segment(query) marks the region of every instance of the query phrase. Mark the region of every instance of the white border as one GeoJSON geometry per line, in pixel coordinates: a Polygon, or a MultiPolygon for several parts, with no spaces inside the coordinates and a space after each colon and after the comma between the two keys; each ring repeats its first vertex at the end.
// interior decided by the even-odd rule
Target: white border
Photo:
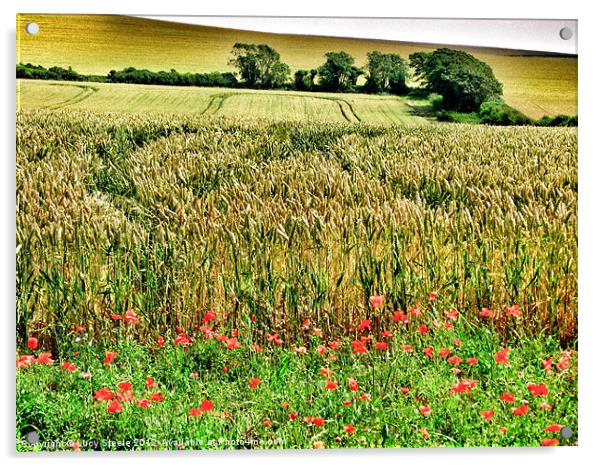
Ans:
{"type": "MultiPolygon", "coordinates": [[[[579,447],[544,449],[371,450],[214,453],[190,452],[175,455],[152,453],[133,456],[124,454],[84,455],[72,456],[78,464],[97,464],[109,461],[115,465],[131,465],[133,461],[151,465],[164,465],[169,462],[188,464],[234,462],[247,465],[306,465],[309,461],[317,465],[383,463],[431,465],[454,464],[488,466],[516,464],[543,465],[563,465],[592,464],[595,457],[599,461],[599,446],[602,442],[600,377],[602,316],[600,290],[602,279],[599,272],[602,261],[600,231],[600,204],[602,200],[602,181],[600,141],[601,111],[600,84],[600,17],[594,6],[585,6],[586,2],[564,1],[527,2],[523,0],[506,0],[502,2],[460,1],[388,2],[384,0],[372,0],[360,4],[341,1],[305,0],[301,2],[265,1],[223,1],[206,4],[180,0],[165,2],[142,0],[64,1],[21,0],[12,4],[2,3],[3,45],[2,91],[4,107],[2,113],[2,197],[0,203],[0,215],[3,220],[0,277],[4,334],[2,340],[3,355],[2,412],[3,453],[10,463],[29,463],[32,457],[14,458],[14,276],[15,210],[14,155],[15,93],[13,68],[15,61],[15,13],[21,12],[74,13],[242,15],[290,15],[491,18],[575,18],[579,20],[579,234],[580,372],[579,395],[579,447]]],[[[44,464],[63,465],[66,457],[45,455],[38,457],[44,464]]]]}

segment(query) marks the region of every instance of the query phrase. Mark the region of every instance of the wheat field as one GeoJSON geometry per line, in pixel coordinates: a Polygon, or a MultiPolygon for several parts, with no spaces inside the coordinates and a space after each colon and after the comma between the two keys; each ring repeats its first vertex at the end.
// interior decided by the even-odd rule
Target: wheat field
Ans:
{"type": "MultiPolygon", "coordinates": [[[[454,125],[411,127],[340,123],[312,123],[185,116],[111,115],[45,110],[17,114],[17,294],[19,335],[34,331],[60,345],[61,335],[71,324],[82,324],[94,335],[110,335],[105,313],[137,308],[146,318],[145,331],[152,334],[172,325],[198,326],[201,315],[211,308],[237,322],[255,314],[262,329],[278,328],[295,341],[301,316],[310,316],[331,332],[347,332],[368,307],[368,296],[386,294],[391,310],[407,308],[434,289],[449,296],[445,305],[466,312],[468,322],[480,307],[494,308],[518,303],[525,309],[525,332],[544,332],[572,342],[577,334],[577,133],[575,129],[509,128],[454,125]]],[[[504,335],[504,319],[496,324],[504,335]]]]}

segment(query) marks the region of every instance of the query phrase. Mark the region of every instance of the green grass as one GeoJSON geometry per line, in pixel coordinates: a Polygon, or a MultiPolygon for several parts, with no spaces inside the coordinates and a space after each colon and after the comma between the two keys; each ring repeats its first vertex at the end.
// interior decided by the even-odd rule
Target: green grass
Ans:
{"type": "MultiPolygon", "coordinates": [[[[458,321],[446,318],[436,302],[420,317],[410,316],[410,324],[396,323],[390,328],[395,336],[387,338],[366,330],[361,334],[389,343],[386,350],[371,348],[367,354],[354,354],[346,337],[338,349],[329,349],[321,356],[318,347],[328,341],[316,335],[313,323],[305,333],[306,355],[271,343],[261,342],[261,354],[251,347],[253,331],[246,324],[239,327],[240,348],[227,349],[220,335],[231,337],[231,329],[221,321],[208,324],[217,333],[207,341],[199,332],[190,348],[174,345],[174,331],[165,334],[166,347],[156,348],[156,341],[139,337],[136,324],[117,323],[101,344],[88,335],[71,331],[65,338],[64,351],[53,366],[35,364],[17,370],[17,450],[22,451],[68,450],[71,442],[78,442],[84,451],[96,448],[101,450],[275,448],[313,448],[321,444],[326,448],[538,446],[544,438],[558,439],[563,446],[577,443],[577,357],[575,351],[564,354],[552,338],[521,338],[502,344],[486,318],[477,326],[469,325],[461,313],[458,321]],[[133,402],[121,402],[122,413],[108,413],[109,402],[94,400],[94,393],[104,387],[118,393],[117,383],[125,381],[133,383],[133,402]],[[468,393],[452,394],[449,389],[462,380],[477,381],[474,389],[468,393]],[[545,428],[553,423],[573,428],[574,436],[568,440],[545,428]],[[198,417],[191,416],[188,410],[200,406],[204,399],[215,403],[212,410],[198,417]],[[508,366],[497,362],[494,356],[506,343],[510,348],[508,366]],[[165,398],[142,409],[135,400],[151,399],[151,393],[159,393],[165,398]],[[549,394],[536,396],[526,388],[531,384],[545,384],[549,394]],[[453,324],[453,329],[435,329],[429,321],[434,315],[443,323],[453,324]],[[39,432],[41,443],[30,445],[24,438],[32,430],[39,432]],[[111,365],[103,364],[106,349],[119,353],[111,365]],[[525,416],[513,416],[513,409],[527,402],[529,408],[525,416]],[[324,426],[309,425],[305,417],[322,417],[324,426]],[[499,400],[505,391],[514,395],[515,401],[507,404],[499,400]],[[430,326],[429,334],[421,334],[417,327],[422,321],[430,326]],[[71,372],[60,367],[66,359],[77,367],[71,372]],[[543,370],[542,359],[553,359],[551,370],[543,370]],[[260,378],[261,384],[253,390],[249,385],[250,378],[260,378]],[[338,382],[336,390],[326,390],[327,379],[338,382]],[[481,414],[485,410],[494,410],[493,419],[485,420],[481,414]],[[351,391],[348,378],[358,381],[359,390],[351,391]],[[447,360],[453,354],[463,360],[456,366],[447,360]],[[420,414],[420,406],[431,406],[430,415],[420,414]],[[429,346],[435,349],[431,358],[422,351],[429,346]],[[146,387],[147,377],[151,377],[157,387],[146,387]],[[357,430],[353,434],[344,430],[348,423],[357,430]],[[441,357],[439,350],[450,349],[450,356],[441,357]],[[467,365],[467,358],[478,358],[477,364],[467,365]],[[406,352],[401,345],[412,345],[413,352],[406,352]],[[323,375],[320,368],[328,368],[333,374],[323,375]],[[542,402],[552,406],[550,410],[542,408],[542,402]],[[410,390],[406,395],[400,391],[402,386],[410,390]],[[290,413],[297,413],[297,419],[290,419],[290,413]]],[[[513,329],[521,336],[521,324],[512,322],[513,329]]]]}
{"type": "Polygon", "coordinates": [[[245,90],[214,88],[155,86],[128,84],[91,83],[24,80],[17,80],[17,96],[18,108],[23,110],[64,108],[102,112],[147,113],[165,113],[256,118],[270,118],[276,120],[305,120],[312,121],[393,124],[415,125],[426,124],[426,120],[411,114],[404,98],[393,96],[376,96],[360,94],[346,94],[245,90]]]}
{"type": "MultiPolygon", "coordinates": [[[[71,66],[80,73],[105,75],[112,69],[120,69],[130,66],[158,71],[173,69],[193,72],[232,71],[227,62],[234,42],[266,43],[275,48],[292,70],[315,68],[324,62],[325,52],[344,50],[352,54],[360,65],[365,64],[366,54],[373,50],[397,53],[407,58],[409,54],[418,51],[431,51],[437,47],[431,45],[356,39],[273,34],[189,25],[121,16],[93,15],[48,15],[22,14],[17,16],[17,62],[38,64],[46,66],[71,66]],[[30,20],[40,24],[40,33],[35,36],[28,36],[23,29],[30,20]]],[[[458,47],[487,62],[504,86],[504,98],[507,103],[533,118],[538,118],[544,115],[577,114],[577,57],[538,56],[530,52],[480,48],[458,47]]]]}

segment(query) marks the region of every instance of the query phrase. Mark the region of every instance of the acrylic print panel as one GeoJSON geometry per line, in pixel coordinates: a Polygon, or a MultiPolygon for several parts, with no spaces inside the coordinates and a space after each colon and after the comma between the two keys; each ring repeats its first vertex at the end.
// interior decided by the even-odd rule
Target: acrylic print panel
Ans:
{"type": "MultiPolygon", "coordinates": [[[[21,14],[17,18],[17,76],[16,447],[18,451],[93,450],[155,450],[562,446],[577,444],[577,54],[525,47],[491,48],[475,46],[468,24],[464,41],[349,36],[334,33],[336,19],[321,19],[332,31],[285,34],[279,31],[244,25],[204,25],[187,17],[172,21],[123,16],[21,14]]],[[[575,40],[575,20],[561,38],[557,28],[553,40],[575,40]]]]}

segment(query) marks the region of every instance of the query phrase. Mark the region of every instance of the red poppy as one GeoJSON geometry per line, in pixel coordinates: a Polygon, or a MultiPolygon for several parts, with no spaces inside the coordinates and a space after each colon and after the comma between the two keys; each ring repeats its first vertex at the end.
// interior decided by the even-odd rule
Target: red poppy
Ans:
{"type": "Polygon", "coordinates": [[[271,334],[267,334],[266,337],[267,341],[276,343],[278,345],[282,345],[283,341],[279,338],[279,333],[275,333],[271,334]]]}
{"type": "Polygon", "coordinates": [[[261,383],[260,379],[256,378],[251,378],[249,381],[249,385],[251,389],[256,389],[259,384],[261,383]]]}
{"type": "Polygon", "coordinates": [[[377,296],[370,296],[369,301],[371,307],[375,309],[379,309],[380,308],[384,305],[385,297],[384,295],[381,295],[377,296]]]}
{"type": "Polygon", "coordinates": [[[426,440],[427,439],[431,436],[426,428],[422,428],[418,430],[423,436],[426,440]]]}
{"type": "Polygon", "coordinates": [[[35,358],[33,362],[44,365],[53,365],[54,361],[51,357],[51,353],[40,353],[36,359],[35,358]]]}
{"type": "Polygon", "coordinates": [[[440,349],[438,353],[439,357],[448,357],[452,352],[452,350],[451,349],[443,348],[441,349],[440,349]]]}
{"type": "Polygon", "coordinates": [[[335,381],[330,380],[326,382],[325,390],[336,390],[338,387],[338,383],[335,381]]]}
{"type": "Polygon", "coordinates": [[[452,386],[450,389],[450,393],[453,394],[457,394],[468,393],[476,387],[477,381],[473,380],[467,380],[465,379],[452,386]]]}
{"type": "Polygon", "coordinates": [[[263,422],[263,426],[266,427],[267,427],[271,426],[272,422],[270,419],[265,419],[263,422]]]}
{"type": "Polygon", "coordinates": [[[162,336],[158,336],[157,341],[157,348],[161,348],[164,347],[165,343],[165,341],[163,337],[162,336]]]}
{"type": "Polygon", "coordinates": [[[342,402],[343,406],[350,406],[352,403],[352,401],[350,400],[345,400],[342,402]]]}
{"type": "Polygon", "coordinates": [[[460,340],[456,338],[454,341],[454,345],[457,347],[462,347],[462,343],[461,340],[460,340]]]}
{"type": "Polygon", "coordinates": [[[459,356],[455,355],[450,357],[449,357],[447,361],[451,364],[454,365],[459,365],[463,360],[459,356]]]}
{"type": "Polygon", "coordinates": [[[211,311],[210,309],[204,316],[202,320],[202,323],[207,323],[216,319],[217,315],[215,311],[211,311]]]}
{"type": "Polygon", "coordinates": [[[478,363],[479,361],[479,359],[471,357],[472,358],[467,358],[466,363],[466,364],[470,365],[474,365],[478,363]]]}
{"type": "Polygon", "coordinates": [[[356,354],[367,353],[367,350],[364,342],[360,341],[351,341],[350,343],[352,347],[352,351],[356,354]]]}
{"type": "Polygon", "coordinates": [[[344,429],[346,433],[352,434],[356,432],[356,428],[351,424],[345,424],[344,429]]]}
{"type": "Polygon", "coordinates": [[[370,330],[371,328],[371,320],[367,319],[365,319],[361,321],[359,327],[359,331],[362,332],[366,330],[366,329],[370,330]]]}
{"type": "Polygon", "coordinates": [[[148,399],[140,399],[135,402],[142,408],[149,408],[151,405],[152,404],[150,400],[148,399]]]}
{"type": "Polygon", "coordinates": [[[180,345],[184,347],[191,345],[191,341],[186,334],[187,333],[179,333],[177,337],[175,338],[174,343],[176,345],[180,345]]]}
{"type": "Polygon", "coordinates": [[[203,400],[201,403],[200,408],[202,412],[207,412],[211,411],[214,407],[214,403],[212,401],[208,400],[203,400]]]}
{"type": "Polygon", "coordinates": [[[125,381],[117,384],[117,385],[121,390],[126,391],[131,391],[133,387],[131,383],[132,382],[125,381]]]}
{"type": "Polygon", "coordinates": [[[387,330],[383,330],[381,333],[382,337],[386,338],[390,338],[393,337],[393,333],[391,331],[387,330]]]}
{"type": "Polygon", "coordinates": [[[425,406],[420,406],[419,409],[420,413],[424,415],[430,415],[432,411],[431,407],[427,405],[425,406]]]}
{"type": "Polygon", "coordinates": [[[191,408],[188,412],[189,416],[194,417],[200,416],[202,413],[202,412],[201,408],[191,408]]]}
{"type": "Polygon", "coordinates": [[[251,346],[253,350],[257,352],[257,353],[261,353],[263,351],[261,347],[261,346],[256,343],[253,343],[251,346]]]}
{"type": "Polygon", "coordinates": [[[159,402],[164,401],[164,396],[160,393],[152,393],[150,396],[153,402],[159,402]]]}
{"type": "Polygon", "coordinates": [[[393,312],[393,318],[394,322],[399,323],[397,322],[402,322],[407,324],[409,320],[408,319],[408,315],[401,311],[397,311],[393,312]]]}
{"type": "Polygon", "coordinates": [[[103,362],[106,364],[111,364],[114,362],[114,358],[119,354],[117,352],[109,351],[105,351],[105,358],[103,362]]]}
{"type": "Polygon", "coordinates": [[[292,421],[293,420],[297,419],[298,415],[298,413],[296,412],[292,412],[290,413],[289,414],[288,419],[292,421]]]}
{"type": "Polygon", "coordinates": [[[445,328],[451,330],[455,327],[454,326],[453,323],[449,322],[445,322],[444,325],[445,328]]]}
{"type": "Polygon", "coordinates": [[[325,377],[329,378],[333,376],[333,371],[327,367],[321,366],[320,369],[320,374],[325,377]]]}
{"type": "Polygon", "coordinates": [[[132,402],[134,398],[134,396],[133,392],[129,391],[125,392],[126,391],[119,391],[121,392],[117,392],[116,397],[117,395],[117,400],[121,402],[132,402]]]}
{"type": "Polygon", "coordinates": [[[317,348],[316,350],[320,356],[322,356],[327,352],[327,348],[324,345],[320,344],[317,348]]]}
{"type": "Polygon", "coordinates": [[[569,357],[565,356],[562,356],[558,361],[556,364],[559,369],[568,369],[570,366],[570,361],[569,357]]]}
{"type": "Polygon", "coordinates": [[[76,370],[76,366],[68,361],[64,361],[62,365],[60,366],[61,368],[69,371],[72,372],[76,370]]]}
{"type": "Polygon", "coordinates": [[[544,370],[551,371],[552,369],[553,361],[550,357],[549,359],[543,359],[542,362],[542,367],[544,370]]]}
{"type": "Polygon", "coordinates": [[[94,396],[95,400],[100,401],[109,401],[113,399],[115,395],[111,390],[110,388],[101,388],[94,393],[94,396]]]}
{"type": "Polygon", "coordinates": [[[325,447],[325,442],[323,441],[317,441],[313,446],[314,449],[324,449],[325,447]]]}
{"type": "Polygon", "coordinates": [[[411,345],[403,344],[405,345],[401,345],[401,347],[404,352],[413,352],[413,347],[411,345]]]}
{"type": "Polygon", "coordinates": [[[76,326],[75,327],[75,331],[78,333],[84,333],[85,331],[85,327],[81,326],[82,325],[78,325],[76,326]]]}
{"type": "Polygon", "coordinates": [[[437,298],[437,293],[435,292],[430,292],[428,296],[428,297],[429,300],[433,300],[437,298]]]}
{"type": "Polygon", "coordinates": [[[418,331],[422,334],[424,334],[428,333],[429,329],[428,326],[427,326],[423,324],[418,327],[418,331]]]}
{"type": "Polygon", "coordinates": [[[386,342],[383,341],[375,343],[375,348],[379,350],[386,350],[388,346],[388,345],[386,342]]]}
{"type": "Polygon", "coordinates": [[[484,410],[481,412],[481,416],[486,420],[489,421],[491,421],[494,414],[494,410],[492,409],[490,410],[484,410]]]}
{"type": "Polygon", "coordinates": [[[359,389],[359,384],[355,379],[351,378],[349,378],[348,381],[348,385],[350,390],[355,392],[356,391],[359,389]]]}
{"type": "Polygon", "coordinates": [[[506,434],[508,432],[508,428],[504,427],[503,427],[499,429],[501,433],[506,434]]]}
{"type": "Polygon", "coordinates": [[[139,318],[136,313],[132,310],[127,310],[124,316],[124,318],[125,322],[129,324],[134,324],[139,322],[139,318]]]}
{"type": "Polygon", "coordinates": [[[544,384],[529,384],[528,383],[527,388],[531,393],[534,396],[544,396],[548,394],[548,389],[546,385],[544,384]]]}
{"type": "Polygon", "coordinates": [[[369,394],[365,393],[363,393],[359,398],[360,401],[366,401],[370,400],[371,396],[369,394]]]}
{"type": "Polygon", "coordinates": [[[121,315],[117,314],[112,314],[111,317],[112,320],[117,321],[122,319],[121,315]]]}
{"type": "Polygon", "coordinates": [[[410,392],[410,388],[406,387],[402,387],[398,390],[404,394],[408,394],[410,392]]]}
{"type": "Polygon", "coordinates": [[[456,310],[453,310],[449,311],[444,311],[444,315],[449,319],[454,321],[458,319],[458,311],[456,310]]]}
{"type": "Polygon", "coordinates": [[[122,412],[122,405],[117,401],[113,400],[108,403],[107,407],[107,411],[111,413],[118,413],[122,412]]]}
{"type": "Polygon", "coordinates": [[[543,402],[538,405],[539,409],[550,410],[552,409],[552,407],[549,403],[545,402],[543,402]]]}
{"type": "Polygon", "coordinates": [[[559,440],[556,438],[552,439],[548,438],[544,438],[541,443],[541,446],[556,446],[559,444],[559,440]]]}
{"type": "Polygon", "coordinates": [[[433,356],[434,348],[430,347],[425,347],[423,351],[426,356],[430,358],[434,357],[433,356]]]}
{"type": "Polygon", "coordinates": [[[547,432],[560,432],[560,431],[562,428],[562,426],[558,424],[549,424],[551,425],[546,426],[544,430],[547,432]]]}
{"type": "Polygon", "coordinates": [[[27,346],[30,350],[34,350],[38,348],[38,342],[37,338],[34,337],[30,337],[27,341],[27,346]]]}
{"type": "Polygon", "coordinates": [[[338,338],[337,340],[329,341],[328,344],[329,348],[333,350],[336,350],[340,348],[341,346],[341,342],[338,338]]]}
{"type": "Polygon", "coordinates": [[[481,317],[492,318],[494,317],[494,311],[491,310],[486,308],[482,308],[479,314],[481,317]]]}
{"type": "Polygon", "coordinates": [[[528,403],[525,403],[518,407],[513,409],[511,413],[515,416],[521,416],[525,415],[528,411],[528,403]]]}
{"type": "Polygon", "coordinates": [[[31,355],[25,355],[18,358],[16,360],[16,367],[19,368],[25,368],[29,366],[35,362],[35,358],[31,355]]]}
{"type": "Polygon", "coordinates": [[[515,397],[511,394],[507,392],[504,392],[500,399],[502,402],[511,403],[515,401],[515,397]]]}
{"type": "Polygon", "coordinates": [[[154,388],[158,387],[157,386],[152,377],[148,376],[147,376],[145,384],[145,387],[154,388]]]}
{"type": "Polygon", "coordinates": [[[509,365],[508,354],[510,350],[511,349],[507,347],[494,354],[495,360],[498,364],[509,365]]]}
{"type": "Polygon", "coordinates": [[[321,417],[312,417],[311,419],[311,423],[316,426],[323,426],[325,422],[323,418],[321,417]]]}
{"type": "Polygon", "coordinates": [[[227,340],[227,346],[226,344],[227,349],[232,350],[239,348],[241,345],[239,341],[238,341],[236,337],[232,337],[227,340]]]}
{"type": "Polygon", "coordinates": [[[518,304],[516,304],[512,306],[507,308],[507,312],[508,316],[512,316],[517,318],[521,318],[522,317],[522,313],[519,308],[518,304]]]}

